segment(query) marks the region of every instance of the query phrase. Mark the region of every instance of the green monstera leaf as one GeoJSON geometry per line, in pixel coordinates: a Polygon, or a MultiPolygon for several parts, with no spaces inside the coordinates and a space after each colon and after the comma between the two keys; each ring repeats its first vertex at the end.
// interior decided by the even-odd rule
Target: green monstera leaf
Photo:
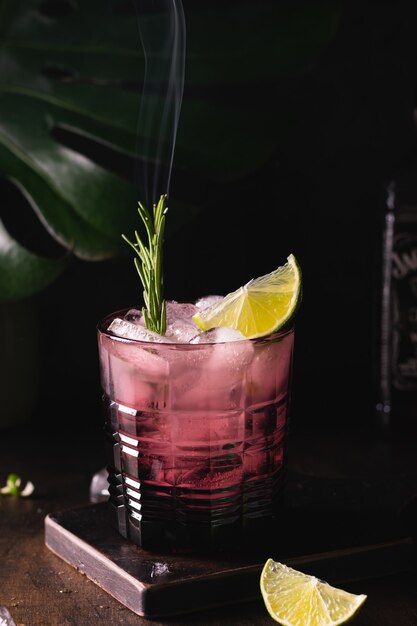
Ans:
{"type": "MultiPolygon", "coordinates": [[[[127,253],[120,233],[131,233],[138,225],[135,207],[139,198],[134,175],[135,159],[150,160],[155,138],[147,136],[147,127],[138,128],[140,90],[144,76],[144,58],[138,37],[136,15],[129,2],[93,0],[0,0],[0,178],[7,179],[19,188],[43,226],[64,251],[61,259],[46,259],[26,249],[0,224],[0,300],[14,300],[44,288],[63,270],[70,255],[93,261],[127,253]],[[110,153],[110,163],[101,157],[110,153]]],[[[336,2],[298,2],[296,8],[275,1],[226,5],[216,8],[191,2],[185,6],[187,33],[186,88],[182,105],[173,165],[185,175],[220,181],[237,179],[265,163],[286,131],[286,120],[278,119],[272,98],[257,95],[261,86],[271,86],[281,77],[304,68],[336,32],[341,6],[336,2]],[[218,97],[227,84],[232,97],[218,97]]],[[[175,198],[167,227],[167,237],[204,207],[204,198],[192,203],[175,198]]],[[[154,110],[162,109],[164,103],[155,95],[154,110]]],[[[149,23],[158,18],[148,15],[149,23]]]]}

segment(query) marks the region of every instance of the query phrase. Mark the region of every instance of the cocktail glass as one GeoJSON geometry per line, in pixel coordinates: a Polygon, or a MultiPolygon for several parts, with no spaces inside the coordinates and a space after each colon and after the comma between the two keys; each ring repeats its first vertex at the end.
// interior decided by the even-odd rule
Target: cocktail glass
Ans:
{"type": "Polygon", "coordinates": [[[244,545],[255,545],[270,534],[281,512],[286,460],[286,435],[289,416],[294,334],[293,326],[267,337],[217,343],[156,343],[123,338],[113,334],[108,328],[113,319],[125,315],[120,311],[107,317],[98,324],[98,339],[106,434],[108,442],[109,506],[115,526],[122,536],[146,550],[176,552],[214,552],[228,550],[244,545]]]}

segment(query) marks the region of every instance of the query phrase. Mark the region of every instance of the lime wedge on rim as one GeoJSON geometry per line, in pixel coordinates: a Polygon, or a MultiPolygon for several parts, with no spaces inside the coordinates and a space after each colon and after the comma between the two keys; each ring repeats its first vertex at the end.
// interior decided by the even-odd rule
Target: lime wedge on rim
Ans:
{"type": "Polygon", "coordinates": [[[300,267],[294,255],[290,254],[287,258],[287,262],[269,274],[251,280],[246,284],[209,307],[195,314],[193,318],[202,331],[206,331],[214,327],[227,326],[239,331],[247,338],[255,338],[267,336],[280,329],[294,316],[302,297],[302,279],[300,267]]]}
{"type": "Polygon", "coordinates": [[[275,621],[284,626],[336,626],[344,623],[352,617],[366,600],[366,595],[353,594],[332,586],[313,576],[302,573],[270,558],[266,562],[261,573],[260,586],[263,599],[266,607],[270,615],[275,621]]]}

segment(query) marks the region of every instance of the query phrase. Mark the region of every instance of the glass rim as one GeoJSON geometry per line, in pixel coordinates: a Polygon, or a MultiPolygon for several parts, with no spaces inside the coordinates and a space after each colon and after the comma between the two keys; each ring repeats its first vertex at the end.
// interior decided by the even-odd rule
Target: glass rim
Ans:
{"type": "Polygon", "coordinates": [[[104,335],[112,340],[130,344],[156,348],[159,346],[169,347],[177,349],[201,349],[206,346],[221,345],[237,345],[243,342],[248,341],[254,344],[268,343],[294,333],[296,323],[292,320],[277,331],[269,335],[255,338],[250,338],[227,341],[216,341],[200,343],[195,343],[171,341],[161,341],[155,342],[118,336],[110,331],[108,332],[107,327],[111,321],[117,317],[122,317],[128,311],[135,307],[124,307],[124,308],[114,311],[106,315],[99,320],[96,326],[97,331],[100,335],[104,335]]]}

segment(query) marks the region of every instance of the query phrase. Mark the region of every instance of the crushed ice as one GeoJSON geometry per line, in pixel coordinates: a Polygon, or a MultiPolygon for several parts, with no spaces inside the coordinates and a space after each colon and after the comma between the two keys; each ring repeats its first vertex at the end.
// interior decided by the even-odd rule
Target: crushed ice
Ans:
{"type": "Polygon", "coordinates": [[[188,303],[179,303],[175,301],[168,301],[166,305],[167,315],[167,323],[166,334],[165,336],[179,343],[187,343],[199,333],[199,328],[192,318],[192,317],[198,310],[194,304],[188,303]]]}
{"type": "Polygon", "coordinates": [[[197,300],[195,304],[196,308],[200,310],[204,310],[209,307],[223,299],[223,296],[217,295],[210,295],[201,298],[197,300]]]}
{"type": "Polygon", "coordinates": [[[190,343],[194,344],[211,343],[218,343],[238,341],[246,339],[244,335],[239,331],[229,327],[218,327],[202,332],[191,340],[190,343]]]}
{"type": "Polygon", "coordinates": [[[142,311],[135,309],[130,309],[123,318],[115,318],[107,329],[119,337],[129,339],[160,343],[189,343],[193,344],[218,343],[240,341],[245,339],[244,335],[238,331],[227,327],[214,328],[204,332],[200,330],[193,318],[194,314],[212,305],[224,297],[217,295],[209,295],[197,300],[195,304],[189,303],[182,303],[172,300],[166,302],[167,323],[166,334],[162,336],[145,328],[142,311]]]}
{"type": "Polygon", "coordinates": [[[160,343],[168,343],[172,342],[171,340],[145,328],[138,324],[119,318],[115,318],[108,327],[108,330],[120,337],[136,340],[160,343]]]}

